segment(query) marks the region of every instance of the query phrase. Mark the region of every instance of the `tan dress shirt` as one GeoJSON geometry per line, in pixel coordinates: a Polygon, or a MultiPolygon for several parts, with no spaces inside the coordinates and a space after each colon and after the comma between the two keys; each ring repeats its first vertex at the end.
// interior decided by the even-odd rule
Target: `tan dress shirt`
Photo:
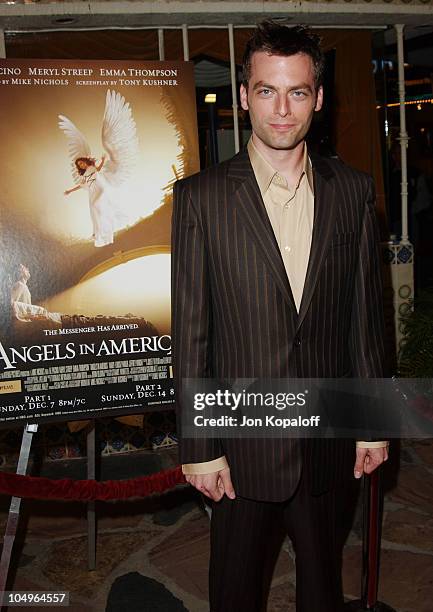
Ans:
{"type": "MultiPolygon", "coordinates": [[[[314,218],[314,189],[312,168],[305,143],[302,172],[295,186],[288,186],[286,179],[274,169],[258,150],[250,138],[247,147],[251,163],[275,237],[279,247],[297,310],[300,308],[310,253],[314,218]]],[[[208,462],[185,464],[181,467],[184,474],[203,474],[218,471],[228,466],[227,459],[223,456],[208,462]]],[[[357,446],[370,448],[386,446],[387,442],[357,442],[357,446]]]]}
{"type": "Polygon", "coordinates": [[[281,254],[297,310],[299,312],[310,254],[314,215],[314,197],[312,169],[305,144],[302,171],[296,184],[292,187],[288,185],[286,179],[273,168],[257,149],[251,138],[248,144],[248,152],[254,172],[281,254]]]}

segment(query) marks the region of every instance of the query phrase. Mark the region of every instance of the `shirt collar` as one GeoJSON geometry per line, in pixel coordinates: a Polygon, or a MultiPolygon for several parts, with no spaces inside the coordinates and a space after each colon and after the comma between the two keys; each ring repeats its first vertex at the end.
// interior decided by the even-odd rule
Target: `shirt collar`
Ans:
{"type": "MultiPolygon", "coordinates": [[[[277,172],[262,155],[255,145],[251,137],[247,143],[247,148],[251,164],[262,196],[266,193],[273,179],[277,172]]],[[[312,194],[314,193],[313,186],[313,177],[311,161],[308,155],[307,146],[304,141],[304,147],[303,170],[300,179],[305,172],[308,184],[312,194]]]]}

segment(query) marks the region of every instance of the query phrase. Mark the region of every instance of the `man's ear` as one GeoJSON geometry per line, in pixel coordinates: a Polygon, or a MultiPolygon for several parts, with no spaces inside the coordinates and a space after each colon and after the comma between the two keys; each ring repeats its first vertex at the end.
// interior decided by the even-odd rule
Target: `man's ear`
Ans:
{"type": "Polygon", "coordinates": [[[323,100],[323,88],[321,85],[318,90],[317,95],[315,109],[313,110],[318,111],[322,108],[323,100]]]}
{"type": "Polygon", "coordinates": [[[241,106],[243,110],[247,111],[249,110],[248,103],[248,97],[247,90],[243,84],[241,84],[240,87],[240,98],[241,106]]]}

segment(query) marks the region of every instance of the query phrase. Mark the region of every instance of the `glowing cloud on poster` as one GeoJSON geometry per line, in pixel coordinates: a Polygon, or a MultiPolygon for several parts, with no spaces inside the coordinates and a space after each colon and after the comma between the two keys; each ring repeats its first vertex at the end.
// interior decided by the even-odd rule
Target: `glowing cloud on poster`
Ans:
{"type": "Polygon", "coordinates": [[[156,254],[140,257],[114,266],[109,269],[78,284],[65,292],[45,301],[44,306],[51,312],[62,312],[66,314],[83,313],[87,316],[110,315],[121,316],[130,311],[151,321],[161,333],[167,333],[170,328],[170,254],[156,254]],[[142,283],[144,279],[151,279],[151,283],[144,281],[143,291],[137,291],[137,287],[142,283]]]}

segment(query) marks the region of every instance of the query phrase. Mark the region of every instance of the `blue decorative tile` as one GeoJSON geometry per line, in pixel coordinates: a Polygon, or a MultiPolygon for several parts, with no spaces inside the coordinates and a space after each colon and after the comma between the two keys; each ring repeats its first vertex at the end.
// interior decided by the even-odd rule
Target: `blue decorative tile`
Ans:
{"type": "Polygon", "coordinates": [[[144,448],[146,441],[145,437],[144,436],[141,432],[137,431],[138,432],[134,432],[134,433],[129,440],[130,444],[137,449],[142,448],[144,448]]]}
{"type": "Polygon", "coordinates": [[[111,445],[113,449],[114,450],[118,452],[122,450],[126,442],[124,439],[116,437],[116,438],[111,441],[111,445]]]}
{"type": "MultiPolygon", "coordinates": [[[[145,412],[143,416],[143,428],[130,425],[123,425],[110,417],[97,419],[97,443],[102,455],[108,455],[152,448],[151,437],[160,434],[165,435],[169,432],[174,432],[176,428],[175,412],[170,410],[155,413],[145,412]]],[[[34,438],[31,448],[41,447],[42,453],[46,460],[50,461],[65,460],[69,458],[86,456],[86,430],[82,429],[76,432],[70,432],[66,422],[52,424],[43,424],[34,438]]],[[[0,431],[0,464],[3,468],[5,465],[15,467],[22,438],[22,428],[0,431]]]]}
{"type": "Polygon", "coordinates": [[[393,263],[395,259],[395,254],[393,250],[389,248],[385,248],[383,251],[383,259],[384,263],[393,263]]]}
{"type": "Polygon", "coordinates": [[[66,453],[65,447],[61,446],[56,446],[48,449],[47,456],[49,459],[56,460],[62,459],[65,457],[66,453]]]}
{"type": "Polygon", "coordinates": [[[409,263],[412,257],[412,250],[413,249],[409,248],[406,244],[399,249],[397,256],[398,262],[404,264],[409,263]]]}

